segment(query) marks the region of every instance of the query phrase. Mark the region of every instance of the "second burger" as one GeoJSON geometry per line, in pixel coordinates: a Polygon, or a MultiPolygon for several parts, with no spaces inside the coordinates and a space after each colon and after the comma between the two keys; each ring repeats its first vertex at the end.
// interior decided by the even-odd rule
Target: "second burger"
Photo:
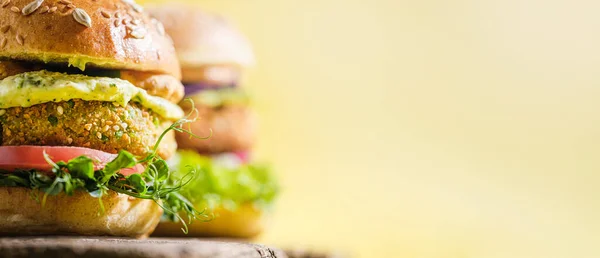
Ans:
{"type": "MultiPolygon", "coordinates": [[[[186,171],[190,167],[198,169],[198,176],[182,189],[184,195],[199,207],[204,207],[215,215],[212,221],[205,223],[195,223],[190,226],[189,236],[248,237],[255,236],[263,230],[266,217],[277,194],[278,187],[274,178],[268,167],[257,164],[250,159],[250,151],[255,140],[257,126],[256,115],[249,106],[249,98],[239,86],[244,67],[254,63],[254,56],[248,40],[227,21],[223,17],[202,11],[193,6],[179,5],[149,7],[151,14],[163,23],[166,31],[173,39],[178,57],[182,66],[182,80],[185,86],[185,96],[193,101],[184,101],[180,103],[184,111],[189,112],[195,109],[199,119],[188,128],[195,134],[213,136],[206,140],[194,139],[185,134],[177,134],[177,141],[180,149],[171,162],[175,171],[186,171]]],[[[174,223],[164,222],[159,224],[156,234],[163,236],[183,236],[174,223]]]]}

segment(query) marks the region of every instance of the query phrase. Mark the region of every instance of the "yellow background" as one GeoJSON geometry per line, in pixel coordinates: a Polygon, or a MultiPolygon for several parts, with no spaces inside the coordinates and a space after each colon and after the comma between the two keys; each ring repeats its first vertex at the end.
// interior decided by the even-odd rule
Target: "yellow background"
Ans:
{"type": "Polygon", "coordinates": [[[273,163],[280,173],[284,188],[271,228],[258,240],[286,247],[306,247],[327,250],[338,250],[360,257],[600,257],[600,114],[600,1],[518,0],[420,0],[197,0],[206,8],[229,16],[254,43],[259,62],[249,73],[247,86],[254,92],[256,106],[262,117],[261,140],[257,150],[260,157],[273,163]]]}

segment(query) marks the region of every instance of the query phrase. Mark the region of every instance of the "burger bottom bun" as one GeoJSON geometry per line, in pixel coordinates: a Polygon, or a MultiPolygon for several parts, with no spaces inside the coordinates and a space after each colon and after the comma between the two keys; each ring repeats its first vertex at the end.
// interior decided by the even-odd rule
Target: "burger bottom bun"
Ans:
{"type": "MultiPolygon", "coordinates": [[[[39,235],[78,235],[101,236],[113,236],[145,238],[152,232],[160,220],[162,210],[154,201],[134,198],[111,191],[102,198],[105,213],[101,213],[99,200],[82,191],[76,191],[72,197],[62,193],[56,196],[48,196],[44,206],[32,198],[33,190],[19,187],[0,187],[0,235],[6,236],[39,235]]],[[[35,190],[41,200],[45,193],[35,190]]]]}
{"type": "Polygon", "coordinates": [[[186,133],[176,133],[177,144],[180,149],[191,149],[203,154],[221,153],[225,152],[244,151],[250,149],[254,142],[257,132],[257,120],[256,115],[252,110],[247,107],[241,106],[226,106],[219,108],[212,108],[204,106],[197,106],[198,114],[198,120],[187,125],[183,128],[190,129],[196,135],[202,137],[212,136],[207,139],[200,139],[191,137],[186,133]]]}
{"type": "Polygon", "coordinates": [[[256,236],[264,230],[266,219],[265,214],[250,204],[246,204],[233,211],[220,208],[214,211],[214,219],[208,222],[196,221],[189,225],[189,231],[187,235],[183,233],[181,224],[172,222],[161,222],[151,236],[176,237],[220,237],[243,238],[250,238],[256,236]]]}

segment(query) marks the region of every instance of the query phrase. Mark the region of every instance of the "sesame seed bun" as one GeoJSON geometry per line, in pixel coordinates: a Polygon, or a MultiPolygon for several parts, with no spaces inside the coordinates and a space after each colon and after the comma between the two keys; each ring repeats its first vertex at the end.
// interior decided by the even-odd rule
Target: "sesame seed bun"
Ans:
{"type": "Polygon", "coordinates": [[[183,82],[198,82],[197,78],[194,78],[196,72],[196,68],[200,70],[207,66],[215,65],[241,67],[252,65],[255,61],[251,46],[248,40],[229,22],[221,16],[205,12],[194,6],[168,4],[170,5],[149,6],[148,10],[153,17],[163,22],[166,31],[173,39],[177,53],[183,69],[183,82]]]}
{"type": "Polygon", "coordinates": [[[68,63],[83,70],[87,67],[98,67],[107,69],[149,71],[167,74],[180,78],[180,69],[171,40],[165,33],[161,23],[145,14],[142,8],[131,0],[109,0],[99,1],[77,0],[11,0],[0,1],[0,59],[8,59],[52,63],[68,63]]]}
{"type": "MultiPolygon", "coordinates": [[[[101,199],[104,207],[104,213],[100,213],[101,210],[99,200],[82,191],[76,191],[73,196],[68,196],[62,193],[56,196],[48,196],[44,206],[32,198],[33,190],[16,187],[0,187],[0,235],[82,235],[105,236],[118,236],[142,238],[147,237],[153,230],[159,222],[162,210],[154,201],[134,198],[111,191],[101,199]]],[[[40,200],[45,193],[36,190],[40,200]]]]}
{"type": "Polygon", "coordinates": [[[215,218],[208,222],[197,221],[189,225],[189,231],[186,236],[181,229],[181,224],[170,222],[161,222],[153,233],[153,236],[174,237],[221,237],[250,238],[256,236],[264,230],[267,217],[262,211],[249,204],[241,206],[234,211],[227,210],[222,208],[216,209],[214,212],[215,218]]]}

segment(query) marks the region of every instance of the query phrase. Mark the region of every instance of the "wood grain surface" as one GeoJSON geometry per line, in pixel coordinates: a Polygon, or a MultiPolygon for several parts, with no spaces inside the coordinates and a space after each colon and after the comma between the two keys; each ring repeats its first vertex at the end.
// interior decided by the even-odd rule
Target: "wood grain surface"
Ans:
{"type": "Polygon", "coordinates": [[[316,251],[305,249],[289,249],[284,251],[289,258],[351,258],[347,254],[331,252],[326,252],[316,251]]]}
{"type": "Polygon", "coordinates": [[[223,241],[217,240],[179,239],[151,239],[141,240],[117,238],[61,237],[28,237],[24,238],[0,238],[0,257],[45,257],[52,258],[56,257],[67,258],[75,257],[94,258],[103,258],[107,257],[124,258],[207,258],[287,258],[285,254],[279,250],[256,244],[223,241]]]}

